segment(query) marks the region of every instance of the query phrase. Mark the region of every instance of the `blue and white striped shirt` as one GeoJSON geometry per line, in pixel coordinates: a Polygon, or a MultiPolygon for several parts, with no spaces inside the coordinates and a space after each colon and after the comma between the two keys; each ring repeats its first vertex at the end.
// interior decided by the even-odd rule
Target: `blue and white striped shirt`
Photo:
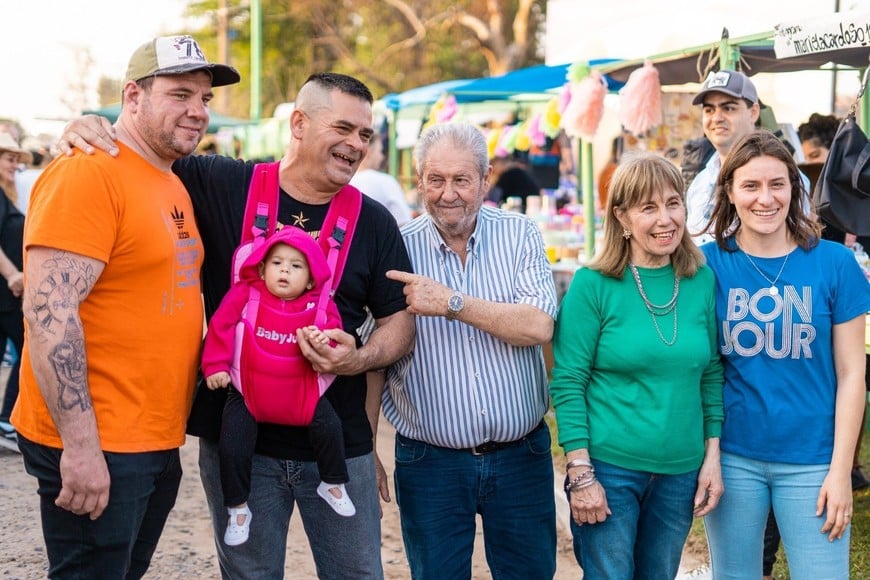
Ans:
{"type": "MultiPolygon", "coordinates": [[[[468,448],[490,441],[508,442],[521,438],[538,425],[549,407],[547,378],[541,346],[518,347],[510,345],[475,327],[443,317],[417,316],[415,350],[390,368],[383,397],[383,413],[402,436],[449,448],[468,448]]],[[[460,257],[447,246],[427,214],[403,226],[402,232],[415,272],[438,281],[463,294],[495,302],[533,305],[555,319],[557,308],[555,288],[541,233],[536,224],[524,215],[485,206],[480,209],[475,229],[467,244],[467,257],[464,269],[460,257]]]]}

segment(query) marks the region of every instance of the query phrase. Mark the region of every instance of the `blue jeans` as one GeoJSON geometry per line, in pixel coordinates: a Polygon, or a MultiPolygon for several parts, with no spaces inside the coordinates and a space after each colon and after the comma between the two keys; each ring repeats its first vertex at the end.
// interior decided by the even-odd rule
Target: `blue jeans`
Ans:
{"type": "Polygon", "coordinates": [[[556,539],[554,483],[549,430],[542,424],[517,446],[482,455],[473,455],[470,451],[447,449],[397,435],[395,458],[395,487],[404,543],[413,579],[419,580],[471,578],[471,563],[475,537],[477,513],[482,517],[486,557],[493,579],[551,579],[555,573],[556,539]]]}
{"type": "Polygon", "coordinates": [[[693,502],[697,484],[698,470],[682,474],[666,475],[632,470],[592,459],[595,475],[605,490],[608,506],[612,513],[601,523],[579,525],[571,518],[575,557],[583,570],[585,580],[671,580],[677,576],[683,547],[689,532],[693,518],[693,502]]]}
{"type": "Polygon", "coordinates": [[[59,465],[61,450],[34,443],[19,435],[19,445],[27,472],[37,478],[43,534],[49,561],[48,577],[68,579],[120,578],[137,579],[144,575],[149,565],[169,513],[174,506],[182,475],[179,450],[140,453],[104,453],[111,479],[109,503],[102,515],[94,522],[86,515],[76,515],[53,504],[62,489],[59,465]]]}
{"type": "Polygon", "coordinates": [[[769,511],[772,505],[779,528],[789,567],[791,580],[830,579],[847,579],[849,575],[850,526],[839,540],[829,541],[827,534],[820,533],[826,514],[816,517],[815,513],[819,490],[829,469],[829,465],[800,465],[759,461],[723,452],[721,461],[725,492],[716,509],[704,518],[714,579],[756,579],[761,575],[763,536],[769,511]]]}
{"type": "Polygon", "coordinates": [[[252,513],[250,536],[246,543],[233,547],[224,546],[223,539],[228,520],[220,482],[219,451],[217,442],[199,438],[199,459],[200,473],[211,515],[221,573],[224,579],[249,579],[254,580],[283,578],[289,525],[294,508],[298,504],[300,514],[309,542],[319,579],[382,579],[380,509],[373,454],[346,459],[350,480],[346,489],[356,508],[356,514],[348,519],[339,515],[315,492],[321,480],[316,462],[282,460],[255,454],[252,463],[251,489],[248,504],[252,513]]]}

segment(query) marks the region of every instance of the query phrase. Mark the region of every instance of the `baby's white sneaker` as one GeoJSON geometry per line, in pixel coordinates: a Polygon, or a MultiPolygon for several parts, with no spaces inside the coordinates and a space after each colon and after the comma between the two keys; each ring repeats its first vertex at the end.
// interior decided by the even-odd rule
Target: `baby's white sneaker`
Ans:
{"type": "Polygon", "coordinates": [[[252,513],[246,504],[244,507],[236,508],[228,508],[229,518],[228,524],[224,536],[224,541],[227,546],[236,546],[244,543],[248,540],[252,513]],[[240,516],[243,517],[243,521],[239,523],[240,516]]]}
{"type": "Polygon", "coordinates": [[[317,493],[330,505],[335,512],[344,517],[350,517],[356,514],[354,505],[349,497],[344,484],[329,484],[325,482],[321,482],[317,489],[317,493]],[[335,497],[329,490],[333,488],[338,488],[341,493],[340,498],[335,497]]]}

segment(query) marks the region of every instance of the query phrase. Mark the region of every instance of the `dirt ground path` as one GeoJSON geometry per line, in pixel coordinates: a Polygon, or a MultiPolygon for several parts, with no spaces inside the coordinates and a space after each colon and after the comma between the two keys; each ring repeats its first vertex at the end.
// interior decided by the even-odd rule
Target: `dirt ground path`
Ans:
{"type": "MultiPolygon", "coordinates": [[[[219,578],[210,524],[197,465],[198,439],[190,438],[182,450],[184,476],[176,506],[171,514],[146,578],[158,579],[219,578]]],[[[0,448],[0,512],[10,518],[15,513],[17,525],[0,525],[0,576],[8,580],[34,580],[46,577],[46,561],[40,529],[35,480],[24,472],[21,457],[17,453],[0,448]]],[[[382,537],[382,555],[386,580],[407,580],[410,576],[402,544],[398,511],[395,502],[383,504],[382,537]]],[[[303,579],[316,578],[315,569],[300,520],[295,514],[291,522],[285,571],[285,578],[303,579]]],[[[581,577],[581,572],[573,556],[567,524],[566,504],[561,504],[559,513],[560,525],[556,580],[576,580],[581,577]]],[[[378,439],[379,453],[391,477],[393,463],[394,430],[382,418],[378,439]]],[[[473,564],[473,579],[490,578],[483,551],[482,535],[479,525],[473,564]]],[[[698,557],[688,552],[684,556],[684,567],[689,570],[701,563],[698,557]]]]}

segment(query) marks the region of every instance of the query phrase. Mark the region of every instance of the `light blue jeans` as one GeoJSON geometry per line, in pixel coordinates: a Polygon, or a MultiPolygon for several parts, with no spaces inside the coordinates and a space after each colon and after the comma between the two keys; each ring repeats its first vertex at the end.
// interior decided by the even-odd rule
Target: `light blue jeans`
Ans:
{"type": "Polygon", "coordinates": [[[709,546],[714,580],[737,579],[758,580],[762,572],[763,535],[771,504],[780,530],[789,566],[791,580],[849,579],[849,551],[851,526],[847,529],[842,538],[832,542],[820,531],[827,515],[815,516],[818,494],[829,467],[828,465],[800,465],[759,461],[723,452],[721,460],[725,492],[716,509],[704,518],[709,546]]]}
{"type": "Polygon", "coordinates": [[[316,462],[280,460],[257,454],[253,458],[250,496],[248,502],[252,515],[249,541],[239,546],[229,547],[222,542],[228,518],[220,483],[218,443],[201,438],[199,444],[199,463],[202,481],[211,514],[222,578],[227,579],[283,579],[289,524],[294,508],[298,505],[319,578],[327,580],[368,579],[382,579],[380,507],[372,453],[346,460],[350,480],[346,489],[356,508],[356,514],[349,518],[338,515],[316,492],[320,479],[316,462]]]}
{"type": "Polygon", "coordinates": [[[693,501],[697,483],[698,470],[680,474],[658,474],[627,469],[593,459],[596,477],[605,490],[608,506],[612,513],[602,523],[578,525],[571,517],[574,552],[587,580],[671,580],[677,575],[683,547],[692,523],[693,501]]]}

